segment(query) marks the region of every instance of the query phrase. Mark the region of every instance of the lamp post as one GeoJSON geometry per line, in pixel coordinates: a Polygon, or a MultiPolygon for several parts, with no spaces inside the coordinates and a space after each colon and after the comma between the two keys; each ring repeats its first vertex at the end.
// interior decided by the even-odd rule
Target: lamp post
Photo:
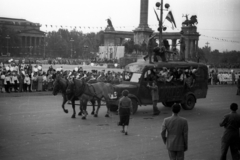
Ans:
{"type": "Polygon", "coordinates": [[[9,35],[6,36],[7,42],[7,56],[8,54],[8,40],[10,39],[9,35]]]}
{"type": "MultiPolygon", "coordinates": [[[[163,27],[162,26],[163,12],[164,8],[163,10],[163,0],[161,0],[161,3],[159,2],[156,3],[156,6],[159,11],[160,9],[160,13],[159,28],[158,27],[159,34],[159,48],[161,46],[162,40],[162,33],[163,27]]],[[[166,9],[167,11],[170,6],[167,2],[165,5],[165,6],[166,9]]]]}
{"type": "Polygon", "coordinates": [[[71,45],[71,59],[73,55],[72,54],[73,50],[72,43],[74,42],[73,38],[70,39],[71,45]]]}
{"type": "Polygon", "coordinates": [[[29,55],[32,54],[32,50],[33,46],[29,46],[30,51],[29,55]]]}
{"type": "MultiPolygon", "coordinates": [[[[84,51],[85,55],[88,48],[88,46],[86,45],[84,45],[84,51]]],[[[88,57],[87,55],[86,57],[88,57]]]]}

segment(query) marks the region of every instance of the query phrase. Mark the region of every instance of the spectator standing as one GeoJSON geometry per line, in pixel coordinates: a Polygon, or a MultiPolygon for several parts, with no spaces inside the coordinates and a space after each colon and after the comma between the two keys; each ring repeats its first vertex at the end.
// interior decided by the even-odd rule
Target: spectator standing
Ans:
{"type": "Polygon", "coordinates": [[[16,92],[18,91],[19,81],[17,75],[16,71],[15,73],[14,71],[12,74],[11,84],[12,83],[15,93],[16,92]]]}
{"type": "Polygon", "coordinates": [[[43,77],[42,75],[43,79],[43,91],[46,91],[47,89],[47,77],[45,72],[43,72],[43,77]]]}
{"type": "Polygon", "coordinates": [[[0,79],[0,89],[2,94],[3,92],[2,88],[3,89],[4,88],[4,84],[5,74],[4,72],[1,72],[0,79]]]}
{"type": "Polygon", "coordinates": [[[19,75],[18,74],[19,86],[19,92],[22,92],[23,91],[24,79],[25,75],[24,77],[24,73],[23,69],[21,69],[19,75]]]}
{"type": "Polygon", "coordinates": [[[159,98],[159,92],[157,84],[158,83],[154,80],[153,79],[152,85],[151,87],[148,83],[147,86],[147,87],[151,89],[152,100],[153,106],[153,115],[159,115],[160,113],[159,109],[158,109],[157,105],[159,98]]]}
{"type": "Polygon", "coordinates": [[[8,71],[6,75],[4,80],[5,90],[7,93],[10,93],[11,81],[10,75],[10,71],[8,71]]]}
{"type": "Polygon", "coordinates": [[[24,91],[27,92],[27,91],[31,92],[31,80],[28,74],[26,74],[24,80],[24,91]]]}
{"type": "Polygon", "coordinates": [[[155,37],[157,35],[150,35],[148,40],[148,44],[147,49],[148,49],[148,53],[144,58],[145,62],[148,57],[149,57],[149,63],[152,63],[152,58],[154,46],[155,48],[157,45],[155,37]]]}
{"type": "Polygon", "coordinates": [[[235,77],[235,73],[232,69],[231,78],[232,76],[232,85],[234,85],[236,80],[235,77]]]}
{"type": "Polygon", "coordinates": [[[168,151],[170,160],[184,160],[184,152],[187,151],[188,147],[188,123],[186,119],[179,116],[178,115],[181,109],[181,106],[178,104],[174,104],[172,107],[172,111],[173,113],[171,117],[169,117],[165,118],[162,125],[162,129],[161,134],[164,144],[166,144],[168,151]]]}
{"type": "Polygon", "coordinates": [[[41,73],[38,73],[37,81],[38,87],[37,86],[37,91],[43,91],[43,77],[41,73]]]}
{"type": "Polygon", "coordinates": [[[220,123],[220,127],[224,127],[225,129],[225,130],[222,137],[221,144],[221,160],[226,160],[227,153],[229,148],[230,147],[232,158],[234,160],[238,160],[240,159],[238,151],[239,143],[239,137],[240,119],[240,115],[236,112],[238,108],[238,106],[236,103],[232,103],[230,106],[231,113],[225,115],[222,122],[220,123]]]}
{"type": "Polygon", "coordinates": [[[31,82],[32,86],[32,90],[31,88],[32,91],[37,91],[38,82],[37,79],[38,76],[37,75],[38,73],[37,72],[33,72],[32,75],[32,80],[31,78],[32,84],[31,82]]]}
{"type": "Polygon", "coordinates": [[[122,95],[123,97],[119,100],[118,109],[119,114],[120,118],[120,120],[119,125],[123,127],[122,133],[125,133],[125,135],[128,135],[128,131],[127,128],[128,130],[130,116],[132,112],[132,102],[130,98],[128,98],[128,94],[129,94],[128,90],[124,90],[122,93],[122,95]]]}

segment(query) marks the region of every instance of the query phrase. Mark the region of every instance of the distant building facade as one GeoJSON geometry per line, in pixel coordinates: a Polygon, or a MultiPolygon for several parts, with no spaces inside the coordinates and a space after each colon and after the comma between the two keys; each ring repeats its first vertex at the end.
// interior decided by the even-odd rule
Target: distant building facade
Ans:
{"type": "MultiPolygon", "coordinates": [[[[35,23],[28,21],[24,19],[20,19],[10,18],[0,17],[0,28],[2,31],[4,27],[8,29],[10,29],[14,31],[19,38],[19,44],[12,44],[10,43],[11,41],[8,42],[8,46],[6,46],[6,43],[0,44],[2,54],[7,54],[6,51],[7,53],[6,47],[8,48],[8,52],[11,53],[11,50],[15,50],[15,54],[17,51],[19,55],[37,55],[39,56],[44,54],[44,47],[43,49],[44,44],[45,32],[41,31],[40,29],[41,25],[39,23],[35,23]]],[[[7,40],[7,37],[2,38],[7,40]]],[[[10,36],[10,38],[8,40],[12,38],[10,36]]]]}

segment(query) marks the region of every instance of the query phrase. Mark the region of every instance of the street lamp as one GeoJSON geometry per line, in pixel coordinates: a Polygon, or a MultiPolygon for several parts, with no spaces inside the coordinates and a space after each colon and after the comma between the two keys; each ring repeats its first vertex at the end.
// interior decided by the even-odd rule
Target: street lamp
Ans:
{"type": "MultiPolygon", "coordinates": [[[[85,55],[88,48],[88,46],[86,45],[84,45],[84,51],[85,55]]],[[[88,57],[87,55],[86,57],[88,57]]]]}
{"type": "MultiPolygon", "coordinates": [[[[163,28],[162,24],[163,14],[163,9],[164,11],[163,7],[162,3],[163,5],[163,0],[161,0],[161,3],[159,2],[156,3],[156,6],[159,11],[160,9],[160,13],[159,28],[158,27],[159,35],[159,48],[161,46],[162,40],[162,32],[163,28]]],[[[170,6],[167,2],[165,5],[165,6],[166,9],[167,11],[170,6]]]]}
{"type": "Polygon", "coordinates": [[[33,46],[29,46],[30,51],[29,55],[32,55],[32,50],[33,46]]]}
{"type": "Polygon", "coordinates": [[[8,54],[8,40],[10,39],[9,35],[6,36],[7,42],[7,56],[8,54]]]}
{"type": "Polygon", "coordinates": [[[73,55],[72,54],[73,51],[72,44],[74,42],[73,38],[70,39],[71,45],[71,59],[73,55]]]}

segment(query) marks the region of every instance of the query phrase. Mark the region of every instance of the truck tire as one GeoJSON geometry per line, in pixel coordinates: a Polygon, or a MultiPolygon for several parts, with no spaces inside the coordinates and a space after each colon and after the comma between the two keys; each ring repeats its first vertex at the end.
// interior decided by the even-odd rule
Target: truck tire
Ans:
{"type": "Polygon", "coordinates": [[[185,102],[181,103],[183,109],[188,110],[192,110],[194,108],[196,101],[195,97],[194,96],[190,94],[189,96],[188,94],[184,101],[185,102]]]}
{"type": "Polygon", "coordinates": [[[138,108],[138,104],[136,100],[137,99],[131,98],[132,102],[133,112],[134,115],[136,113],[138,108]]]}

